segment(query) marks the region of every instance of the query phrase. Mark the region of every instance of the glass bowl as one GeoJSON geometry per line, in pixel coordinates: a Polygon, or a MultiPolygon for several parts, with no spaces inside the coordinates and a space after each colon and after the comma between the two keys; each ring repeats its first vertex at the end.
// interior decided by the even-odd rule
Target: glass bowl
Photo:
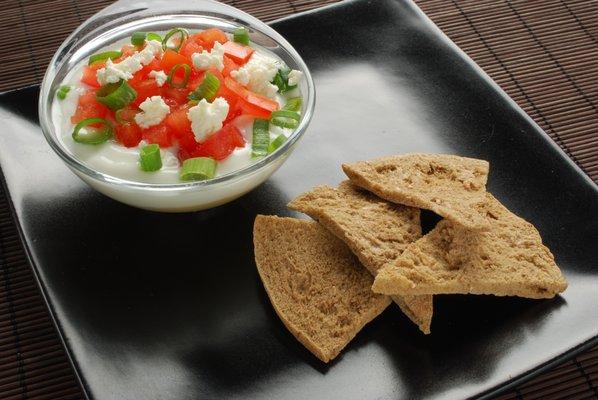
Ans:
{"type": "Polygon", "coordinates": [[[39,105],[40,123],[45,137],[51,147],[73,172],[94,189],[120,202],[144,209],[167,212],[179,212],[201,210],[217,206],[233,200],[250,191],[263,182],[279,168],[293,150],[304,133],[312,117],[315,101],[315,89],[309,70],[295,49],[279,34],[263,22],[235,8],[210,0],[179,1],[169,0],[147,0],[142,2],[125,0],[120,0],[103,10],[86,21],[64,41],[50,62],[41,86],[39,105]],[[270,155],[244,168],[211,180],[168,184],[134,182],[99,172],[81,162],[64,147],[58,138],[58,127],[52,119],[51,107],[57,89],[69,71],[83,60],[114,42],[128,38],[134,31],[167,31],[174,27],[182,27],[195,30],[217,27],[230,34],[239,25],[249,29],[251,41],[276,54],[291,68],[304,72],[304,77],[299,85],[303,99],[301,118],[299,125],[285,143],[270,155]]]}

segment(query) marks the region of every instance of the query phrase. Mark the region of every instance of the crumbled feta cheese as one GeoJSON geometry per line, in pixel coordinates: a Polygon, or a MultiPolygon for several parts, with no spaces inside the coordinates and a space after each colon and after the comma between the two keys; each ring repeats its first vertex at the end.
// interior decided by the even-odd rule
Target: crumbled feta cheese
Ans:
{"type": "Polygon", "coordinates": [[[192,130],[198,143],[204,140],[212,133],[222,128],[222,123],[228,114],[229,106],[226,100],[221,97],[217,97],[211,104],[204,99],[203,99],[195,106],[190,108],[187,115],[188,118],[191,122],[192,130]]]}
{"type": "Polygon", "coordinates": [[[236,71],[231,71],[231,77],[254,92],[264,95],[270,98],[275,98],[278,88],[277,86],[271,83],[282,65],[280,61],[270,57],[254,52],[247,63],[236,71]]]}
{"type": "Polygon", "coordinates": [[[144,112],[137,113],[134,118],[136,122],[140,127],[145,128],[159,124],[170,112],[170,108],[164,101],[161,96],[153,96],[140,103],[139,108],[144,112]]]}
{"type": "Polygon", "coordinates": [[[156,83],[159,87],[162,87],[167,80],[167,76],[165,72],[161,70],[159,71],[155,70],[151,70],[153,71],[150,71],[149,76],[155,79],[156,83]]]}
{"type": "Polygon", "coordinates": [[[224,53],[224,47],[219,42],[215,42],[211,52],[204,50],[200,53],[194,53],[192,56],[192,62],[196,69],[202,70],[206,70],[212,67],[217,68],[220,72],[224,67],[223,59],[224,53]]]}
{"type": "Polygon", "coordinates": [[[142,65],[146,65],[152,62],[156,55],[162,53],[162,44],[154,39],[150,41],[146,41],[145,47],[139,52],[135,53],[132,57],[137,57],[142,65]]]}
{"type": "Polygon", "coordinates": [[[288,75],[288,85],[291,86],[297,85],[299,83],[303,76],[303,72],[296,70],[291,70],[289,74],[288,75]]]}
{"type": "Polygon", "coordinates": [[[158,54],[163,50],[160,42],[151,40],[146,42],[146,45],[142,51],[137,52],[118,63],[113,63],[112,59],[108,59],[104,68],[99,69],[96,73],[97,80],[102,85],[109,83],[115,83],[122,79],[127,80],[131,79],[135,73],[142,69],[144,64],[145,65],[149,64],[154,58],[158,54]]]}

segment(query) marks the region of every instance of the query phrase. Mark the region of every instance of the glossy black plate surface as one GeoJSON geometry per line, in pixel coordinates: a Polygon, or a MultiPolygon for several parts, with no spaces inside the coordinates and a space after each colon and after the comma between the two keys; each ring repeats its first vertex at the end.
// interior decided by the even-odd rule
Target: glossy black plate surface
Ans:
{"type": "Polygon", "coordinates": [[[267,183],[235,202],[206,212],[174,215],[147,212],[119,204],[91,190],[70,173],[45,142],[36,122],[37,88],[0,95],[0,163],[33,265],[87,394],[94,399],[169,399],[236,398],[317,399],[462,398],[487,392],[596,337],[598,330],[598,189],[519,108],[501,92],[408,1],[353,1],[273,24],[304,56],[315,77],[318,98],[315,117],[308,133],[288,161],[267,183]],[[340,162],[415,151],[451,153],[487,159],[492,164],[488,188],[512,210],[536,224],[571,284],[564,296],[546,301],[480,296],[437,296],[431,337],[422,335],[394,306],[365,328],[335,362],[324,366],[288,333],[272,310],[254,267],[251,237],[252,222],[257,213],[292,215],[284,206],[291,198],[317,184],[334,184],[343,179],[340,162]]]}

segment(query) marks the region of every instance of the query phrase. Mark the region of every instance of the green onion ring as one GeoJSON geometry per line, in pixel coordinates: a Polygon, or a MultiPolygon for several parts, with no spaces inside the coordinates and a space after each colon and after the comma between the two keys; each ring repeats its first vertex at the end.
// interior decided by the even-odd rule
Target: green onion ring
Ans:
{"type": "Polygon", "coordinates": [[[95,145],[103,143],[113,136],[113,129],[111,124],[106,120],[102,118],[88,118],[83,120],[76,124],[73,132],[72,137],[74,141],[79,143],[86,144],[95,145]],[[81,130],[86,127],[95,124],[103,124],[105,129],[97,130],[97,129],[94,132],[81,135],[81,130]]]}
{"type": "Polygon", "coordinates": [[[144,45],[147,34],[144,32],[134,32],[131,37],[131,44],[138,47],[144,45]]]}
{"type": "Polygon", "coordinates": [[[248,30],[244,27],[239,27],[234,30],[233,35],[233,41],[244,45],[249,45],[249,35],[248,30]]]}
{"type": "Polygon", "coordinates": [[[281,146],[287,139],[287,137],[283,134],[281,134],[278,136],[269,144],[268,149],[268,154],[272,153],[273,152],[281,146]]]}
{"type": "Polygon", "coordinates": [[[174,28],[166,34],[166,35],[162,41],[162,46],[164,51],[165,50],[170,49],[176,52],[178,52],[180,49],[184,41],[188,38],[189,34],[188,34],[187,30],[186,30],[182,28],[174,28]],[[177,46],[175,47],[169,47],[168,45],[168,41],[177,33],[181,35],[181,39],[177,46]]]}
{"type": "Polygon", "coordinates": [[[268,120],[256,118],[253,124],[252,151],[252,158],[265,157],[268,153],[268,148],[270,139],[269,132],[269,122],[268,120]]]}
{"type": "Polygon", "coordinates": [[[285,110],[299,112],[301,109],[302,102],[302,98],[300,97],[296,97],[288,99],[282,110],[285,110]]]}
{"type": "Polygon", "coordinates": [[[152,32],[148,33],[147,32],[146,40],[149,41],[155,41],[162,42],[163,39],[162,38],[159,34],[152,32]]]}
{"type": "Polygon", "coordinates": [[[208,71],[205,75],[204,79],[200,85],[192,92],[188,96],[188,100],[200,101],[201,99],[205,99],[210,102],[214,99],[220,87],[220,81],[215,75],[208,71]]]}
{"type": "Polygon", "coordinates": [[[109,107],[110,109],[115,110],[123,108],[133,101],[137,96],[136,91],[124,80],[120,80],[119,82],[106,84],[99,89],[96,93],[96,97],[97,101],[109,107]]]}
{"type": "Polygon", "coordinates": [[[171,87],[176,88],[182,88],[186,87],[190,77],[191,69],[188,64],[175,64],[171,69],[169,73],[167,78],[167,82],[171,87]],[[180,68],[184,68],[184,75],[182,83],[177,83],[173,82],[175,72],[180,68]]]}
{"type": "Polygon", "coordinates": [[[118,51],[108,51],[100,53],[94,54],[90,56],[88,61],[88,65],[92,65],[94,63],[107,60],[108,59],[114,59],[119,58],[122,56],[122,52],[118,51]]]}
{"type": "Polygon", "coordinates": [[[158,144],[150,144],[141,148],[139,161],[141,170],[148,172],[152,172],[161,169],[162,165],[161,155],[160,152],[160,148],[158,144]]]}
{"type": "Polygon", "coordinates": [[[66,97],[71,88],[67,85],[62,85],[58,90],[56,93],[57,98],[61,100],[64,100],[66,97]]]}
{"type": "Polygon", "coordinates": [[[296,112],[286,110],[273,111],[270,122],[275,125],[285,128],[295,128],[298,126],[300,119],[300,115],[296,112]]]}
{"type": "Polygon", "coordinates": [[[194,181],[211,179],[215,176],[217,164],[217,161],[211,158],[203,157],[198,157],[185,160],[181,168],[180,175],[181,180],[186,181],[194,181]]]}

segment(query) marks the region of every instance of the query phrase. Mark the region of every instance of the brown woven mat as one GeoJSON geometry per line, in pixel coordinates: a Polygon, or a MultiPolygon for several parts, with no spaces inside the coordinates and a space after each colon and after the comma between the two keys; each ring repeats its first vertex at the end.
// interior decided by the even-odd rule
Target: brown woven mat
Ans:
{"type": "MultiPolygon", "coordinates": [[[[542,1],[415,0],[438,26],[500,84],[572,158],[594,181],[598,181],[598,1],[581,0],[564,2],[559,0],[542,1]]],[[[0,185],[0,399],[80,399],[82,395],[35,282],[16,231],[5,195],[0,185]]],[[[111,0],[2,0],[0,10],[0,31],[3,37],[14,39],[0,42],[0,54],[4,55],[0,68],[0,92],[39,83],[47,62],[61,41],[88,16],[109,4],[111,0]]],[[[498,399],[598,399],[598,346],[504,395],[498,399]]],[[[245,10],[266,21],[331,3],[337,0],[229,0],[225,2],[245,10]]]]}

